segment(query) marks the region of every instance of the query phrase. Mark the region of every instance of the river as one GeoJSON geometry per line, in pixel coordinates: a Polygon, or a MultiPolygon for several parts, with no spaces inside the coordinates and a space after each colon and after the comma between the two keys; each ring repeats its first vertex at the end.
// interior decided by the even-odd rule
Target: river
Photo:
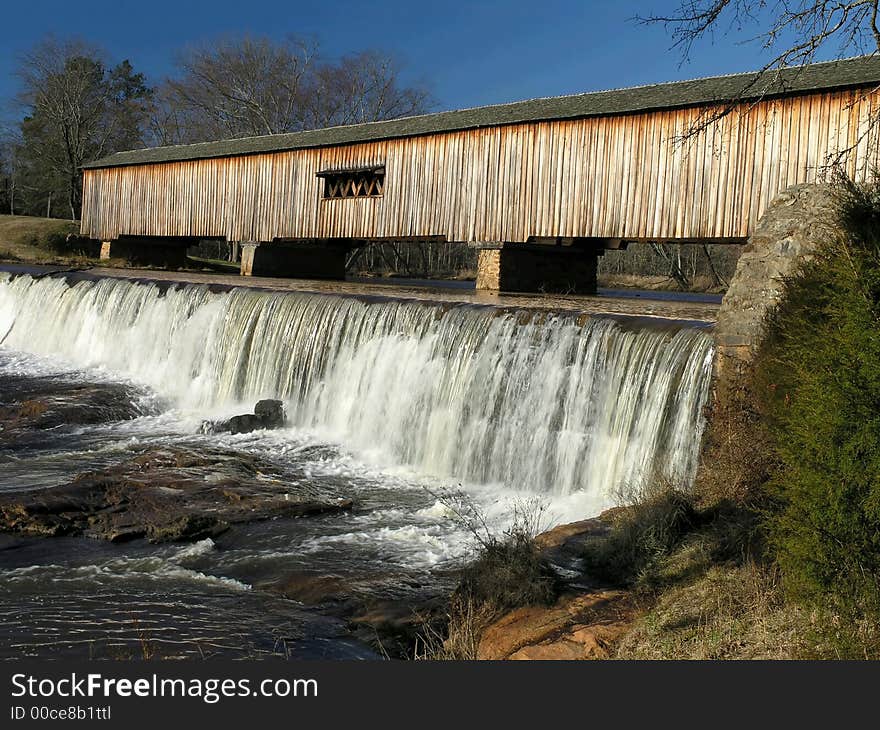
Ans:
{"type": "Polygon", "coordinates": [[[0,437],[0,491],[43,490],[65,484],[78,474],[111,467],[149,450],[217,451],[256,458],[270,467],[277,488],[354,502],[346,513],[237,525],[222,534],[187,544],[109,543],[82,537],[35,538],[0,533],[0,657],[23,656],[269,656],[367,658],[378,656],[368,628],[352,630],[352,617],[370,610],[403,613],[449,588],[454,568],[474,552],[473,528],[464,513],[501,532],[523,505],[541,504],[546,526],[592,516],[659,479],[683,485],[693,480],[712,359],[711,321],[716,303],[712,298],[608,292],[593,298],[485,297],[462,286],[439,288],[406,281],[393,284],[253,281],[245,288],[233,277],[104,271],[66,274],[7,267],[0,275],[0,406],[38,400],[52,410],[105,404],[100,416],[0,437]],[[204,423],[251,411],[260,398],[283,399],[288,417],[287,427],[244,434],[205,433],[204,423]]]}

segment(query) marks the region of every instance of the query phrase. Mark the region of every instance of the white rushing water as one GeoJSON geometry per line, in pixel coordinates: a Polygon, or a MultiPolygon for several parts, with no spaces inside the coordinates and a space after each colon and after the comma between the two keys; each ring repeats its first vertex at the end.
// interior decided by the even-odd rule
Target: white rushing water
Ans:
{"type": "Polygon", "coordinates": [[[111,279],[77,281],[0,274],[0,338],[6,348],[63,358],[79,367],[98,367],[149,386],[177,408],[204,412],[267,397],[284,398],[292,426],[307,429],[384,463],[408,465],[422,473],[556,496],[587,492],[595,503],[610,503],[618,490],[637,489],[657,478],[687,485],[695,470],[712,357],[711,337],[703,330],[688,326],[594,317],[581,324],[573,316],[529,314],[461,304],[453,306],[390,300],[368,302],[349,297],[292,293],[268,293],[240,288],[221,294],[196,285],[168,288],[111,279]]]}

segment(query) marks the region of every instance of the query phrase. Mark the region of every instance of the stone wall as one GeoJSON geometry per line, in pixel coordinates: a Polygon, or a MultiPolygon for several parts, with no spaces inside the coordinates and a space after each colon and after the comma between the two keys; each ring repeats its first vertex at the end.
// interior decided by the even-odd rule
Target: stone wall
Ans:
{"type": "Polygon", "coordinates": [[[739,258],[735,275],[723,300],[716,327],[716,378],[718,385],[725,386],[727,378],[737,378],[753,358],[763,338],[766,318],[779,302],[782,295],[785,279],[795,273],[797,268],[822,242],[835,235],[832,189],[825,185],[798,185],[787,189],[773,201],[759,221],[739,258]]]}
{"type": "Polygon", "coordinates": [[[829,186],[799,185],[788,189],[776,198],[759,221],[739,259],[736,272],[721,307],[715,331],[716,345],[715,367],[711,397],[707,409],[707,424],[703,439],[701,462],[696,481],[697,494],[710,500],[731,500],[737,503],[749,502],[757,486],[764,484],[773,471],[772,447],[761,405],[764,396],[756,390],[752,367],[766,333],[767,318],[781,300],[786,279],[796,273],[799,266],[817,251],[823,242],[837,235],[832,190],[829,186]]]}

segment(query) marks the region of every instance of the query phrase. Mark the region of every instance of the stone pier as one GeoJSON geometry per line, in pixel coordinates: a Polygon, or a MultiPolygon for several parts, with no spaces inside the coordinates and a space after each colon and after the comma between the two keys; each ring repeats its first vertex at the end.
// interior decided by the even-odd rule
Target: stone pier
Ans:
{"type": "Polygon", "coordinates": [[[186,267],[187,263],[187,249],[193,239],[173,237],[147,237],[125,236],[114,240],[101,242],[100,259],[106,260],[113,259],[124,259],[127,263],[138,266],[147,266],[173,269],[186,267]]]}
{"type": "Polygon", "coordinates": [[[785,281],[831,237],[839,235],[831,187],[805,184],[789,188],[773,200],[755,227],[738,261],[737,269],[722,303],[714,331],[716,347],[711,395],[705,411],[707,421],[703,436],[701,463],[696,478],[696,492],[717,499],[726,499],[740,503],[753,497],[751,490],[768,479],[772,467],[761,444],[767,427],[760,405],[768,395],[759,389],[769,386],[754,381],[755,366],[767,333],[767,321],[784,296],[785,281]]]}
{"type": "Polygon", "coordinates": [[[345,263],[351,243],[323,241],[302,243],[278,242],[265,243],[255,242],[241,242],[241,276],[250,276],[343,280],[345,276],[345,263]]]}
{"type": "Polygon", "coordinates": [[[782,298],[786,278],[794,275],[801,264],[815,253],[820,244],[839,233],[835,226],[836,217],[831,186],[804,184],[788,188],[773,200],[757,224],[738,261],[737,270],[723,299],[715,329],[716,350],[715,369],[716,388],[724,397],[729,390],[736,390],[764,340],[766,320],[782,298]]]}
{"type": "Polygon", "coordinates": [[[599,251],[590,248],[513,243],[479,247],[476,287],[479,290],[536,293],[592,295],[597,291],[597,268],[599,251]]]}

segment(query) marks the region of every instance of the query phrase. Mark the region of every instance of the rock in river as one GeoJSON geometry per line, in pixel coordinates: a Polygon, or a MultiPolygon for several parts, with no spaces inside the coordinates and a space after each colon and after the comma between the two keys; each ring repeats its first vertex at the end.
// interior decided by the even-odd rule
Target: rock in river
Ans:
{"type": "Polygon", "coordinates": [[[197,540],[219,534],[234,524],[280,517],[296,517],[349,510],[352,505],[351,500],[323,498],[293,492],[278,480],[266,479],[273,468],[254,457],[218,451],[199,453],[177,449],[150,450],[114,467],[80,475],[64,486],[43,490],[26,490],[0,494],[0,530],[32,535],[83,535],[114,541],[142,538],[155,542],[197,540]]]}
{"type": "Polygon", "coordinates": [[[256,404],[253,414],[243,414],[234,416],[226,421],[212,422],[207,422],[203,424],[202,430],[208,433],[230,432],[234,434],[247,433],[260,429],[273,429],[283,427],[287,421],[282,401],[271,399],[263,399],[256,404]]]}

